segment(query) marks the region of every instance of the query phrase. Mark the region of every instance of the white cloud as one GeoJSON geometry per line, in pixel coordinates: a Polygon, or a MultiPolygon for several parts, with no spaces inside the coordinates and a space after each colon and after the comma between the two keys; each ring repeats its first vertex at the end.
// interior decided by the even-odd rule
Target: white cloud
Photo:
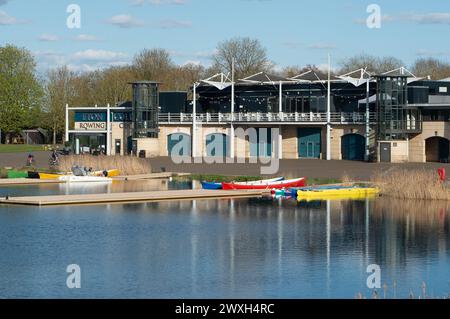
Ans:
{"type": "Polygon", "coordinates": [[[185,0],[129,0],[130,4],[134,6],[141,6],[147,3],[154,6],[165,5],[185,5],[187,1],[185,0]]]}
{"type": "MultiPolygon", "coordinates": [[[[382,15],[382,22],[407,22],[419,24],[445,24],[450,25],[450,13],[442,12],[438,12],[436,13],[426,13],[422,14],[412,13],[405,13],[397,15],[382,15]]],[[[359,24],[366,25],[366,19],[358,19],[354,21],[359,24]]]]}
{"type": "Polygon", "coordinates": [[[38,63],[38,69],[44,73],[50,69],[66,65],[71,70],[78,72],[87,72],[114,66],[123,66],[129,64],[129,60],[126,54],[118,52],[95,50],[87,50],[74,53],[75,54],[68,54],[52,51],[35,51],[34,54],[38,63]]]}
{"type": "Polygon", "coordinates": [[[39,36],[39,40],[45,42],[55,42],[60,40],[60,38],[58,36],[50,34],[45,33],[39,36]]]}
{"type": "Polygon", "coordinates": [[[87,42],[91,42],[100,41],[96,36],[84,34],[80,34],[74,38],[76,41],[87,42]]]}
{"type": "Polygon", "coordinates": [[[88,50],[76,52],[71,56],[73,60],[84,61],[115,61],[127,58],[127,54],[120,52],[109,51],[103,50],[98,50],[88,49],[88,50]]]}
{"type": "Polygon", "coordinates": [[[307,46],[308,49],[327,50],[335,49],[336,47],[336,46],[332,44],[320,43],[316,43],[307,46]]]}
{"type": "Polygon", "coordinates": [[[5,12],[0,10],[0,25],[12,25],[25,23],[25,21],[21,20],[9,15],[5,12]]]}
{"type": "Polygon", "coordinates": [[[7,4],[9,0],[0,0],[0,6],[3,5],[7,4]]]}
{"type": "Polygon", "coordinates": [[[122,15],[117,15],[112,17],[106,21],[106,23],[111,24],[117,26],[121,28],[125,28],[140,27],[144,26],[144,22],[130,15],[124,14],[120,14],[122,15]]]}
{"type": "Polygon", "coordinates": [[[160,28],[165,29],[184,28],[188,28],[192,27],[192,22],[188,21],[177,20],[171,19],[166,19],[160,21],[157,26],[160,28]]]}
{"type": "Polygon", "coordinates": [[[450,51],[436,51],[423,49],[418,51],[417,50],[417,55],[420,56],[450,56],[450,51]]]}

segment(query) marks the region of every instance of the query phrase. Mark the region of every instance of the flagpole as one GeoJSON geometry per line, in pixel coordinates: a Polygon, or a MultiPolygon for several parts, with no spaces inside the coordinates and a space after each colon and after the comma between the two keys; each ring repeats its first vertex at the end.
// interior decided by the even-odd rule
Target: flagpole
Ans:
{"type": "Polygon", "coordinates": [[[234,117],[235,96],[235,65],[234,58],[232,58],[232,66],[231,75],[232,77],[231,82],[232,80],[231,87],[231,110],[230,131],[230,135],[229,139],[230,143],[230,149],[229,154],[230,158],[234,159],[235,155],[235,139],[234,134],[235,136],[234,129],[234,123],[233,125],[234,117]]]}
{"type": "Polygon", "coordinates": [[[365,160],[369,162],[370,156],[370,76],[368,76],[366,83],[366,149],[365,160]]]}
{"type": "Polygon", "coordinates": [[[327,138],[326,147],[326,158],[327,160],[331,160],[331,57],[329,53],[328,55],[328,77],[327,98],[327,133],[326,140],[327,138]]]}

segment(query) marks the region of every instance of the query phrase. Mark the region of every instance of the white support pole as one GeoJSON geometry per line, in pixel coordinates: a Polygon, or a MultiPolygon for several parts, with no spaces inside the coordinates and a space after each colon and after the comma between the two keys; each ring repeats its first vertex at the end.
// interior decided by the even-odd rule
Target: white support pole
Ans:
{"type": "Polygon", "coordinates": [[[196,122],[196,97],[197,93],[196,91],[197,87],[197,83],[194,83],[193,88],[193,99],[192,124],[192,144],[191,151],[192,153],[191,155],[194,160],[197,154],[197,141],[196,122]]]}
{"type": "Polygon", "coordinates": [[[232,60],[232,70],[231,75],[232,77],[231,82],[232,80],[231,89],[231,108],[230,135],[229,139],[230,143],[230,148],[229,155],[231,159],[234,159],[235,155],[235,137],[234,124],[233,122],[234,118],[235,98],[235,70],[234,57],[232,60]]]}
{"type": "Polygon", "coordinates": [[[110,119],[111,115],[110,108],[110,104],[107,104],[107,113],[106,126],[107,130],[106,135],[107,133],[106,140],[106,155],[110,156],[111,154],[111,123],[110,119]]]}
{"type": "Polygon", "coordinates": [[[365,161],[369,161],[370,157],[370,77],[368,77],[366,84],[366,135],[366,144],[365,157],[365,161]]]}
{"type": "Polygon", "coordinates": [[[70,105],[66,104],[65,111],[65,142],[68,142],[69,140],[69,106],[70,105]]]}
{"type": "Polygon", "coordinates": [[[331,57],[332,56],[328,55],[328,76],[327,97],[327,123],[326,144],[326,158],[327,160],[331,160],[331,57]]]}
{"type": "Polygon", "coordinates": [[[282,83],[280,80],[279,87],[279,109],[280,121],[281,119],[283,110],[282,109],[283,96],[282,91],[282,83]]]}

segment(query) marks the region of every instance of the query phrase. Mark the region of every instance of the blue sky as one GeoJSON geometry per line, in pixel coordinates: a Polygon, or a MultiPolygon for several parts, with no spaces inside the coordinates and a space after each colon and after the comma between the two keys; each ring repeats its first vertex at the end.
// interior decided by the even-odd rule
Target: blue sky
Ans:
{"type": "Polygon", "coordinates": [[[75,70],[90,70],[111,65],[129,64],[134,54],[145,48],[161,47],[170,51],[175,62],[181,64],[189,62],[201,63],[207,66],[218,42],[237,36],[247,36],[259,39],[267,49],[269,57],[279,68],[289,65],[324,64],[330,51],[334,64],[338,64],[343,58],[361,53],[368,53],[381,56],[391,55],[402,59],[408,67],[418,57],[437,57],[450,62],[450,43],[448,35],[450,30],[450,1],[438,0],[371,0],[367,1],[355,0],[220,0],[32,0],[0,0],[0,46],[9,43],[27,48],[36,55],[40,72],[50,67],[66,64],[75,70]],[[364,22],[370,14],[365,11],[370,4],[379,4],[383,18],[381,29],[369,29],[364,22]],[[67,6],[73,3],[81,7],[81,29],[70,29],[66,26],[67,6]]]}

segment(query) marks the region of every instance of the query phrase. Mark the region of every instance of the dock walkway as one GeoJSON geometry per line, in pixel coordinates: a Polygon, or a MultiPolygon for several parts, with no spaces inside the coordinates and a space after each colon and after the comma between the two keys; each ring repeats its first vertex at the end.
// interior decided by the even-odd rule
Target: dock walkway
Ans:
{"type": "Polygon", "coordinates": [[[154,202],[174,200],[214,199],[229,198],[246,198],[259,197],[270,194],[270,191],[264,190],[227,191],[219,190],[174,190],[172,191],[134,192],[126,193],[91,194],[75,195],[62,195],[40,196],[35,196],[0,198],[0,204],[15,205],[42,206],[86,205],[87,204],[117,204],[143,202],[154,202]]]}

